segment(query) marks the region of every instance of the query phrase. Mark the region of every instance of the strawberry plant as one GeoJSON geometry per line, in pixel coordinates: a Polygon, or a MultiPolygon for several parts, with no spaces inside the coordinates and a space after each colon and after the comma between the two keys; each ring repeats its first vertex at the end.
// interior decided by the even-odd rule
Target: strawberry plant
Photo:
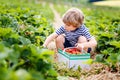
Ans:
{"type": "MultiPolygon", "coordinates": [[[[49,34],[53,32],[53,28],[50,26],[52,26],[50,22],[53,18],[54,17],[49,16],[51,20],[47,20],[46,17],[47,17],[46,14],[43,14],[43,11],[47,12],[44,8],[43,10],[43,6],[39,5],[36,4],[37,7],[35,7],[35,4],[30,4],[32,3],[25,4],[21,2],[24,0],[20,1],[12,0],[13,1],[3,0],[5,1],[0,1],[0,7],[1,5],[0,12],[0,80],[43,80],[56,80],[58,75],[56,71],[54,69],[52,65],[53,63],[52,54],[53,56],[54,52],[46,49],[42,49],[42,45],[45,39],[49,34]],[[41,13],[37,8],[38,8],[42,9],[41,13]],[[19,4],[17,3],[20,2],[19,4]]],[[[48,6],[46,9],[49,9],[47,15],[48,15],[48,13],[52,14],[48,6]]]]}

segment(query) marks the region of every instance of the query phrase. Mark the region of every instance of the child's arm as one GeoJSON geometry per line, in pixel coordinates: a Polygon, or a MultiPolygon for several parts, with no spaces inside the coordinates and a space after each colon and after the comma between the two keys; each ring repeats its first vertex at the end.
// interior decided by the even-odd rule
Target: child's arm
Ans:
{"type": "Polygon", "coordinates": [[[58,34],[54,33],[52,33],[52,34],[48,36],[43,45],[44,47],[48,47],[47,46],[50,42],[56,38],[57,38],[58,34]]]}
{"type": "Polygon", "coordinates": [[[94,37],[91,37],[91,38],[88,42],[80,43],[77,44],[77,47],[81,49],[81,48],[85,47],[83,48],[93,48],[97,46],[97,42],[94,37]]]}

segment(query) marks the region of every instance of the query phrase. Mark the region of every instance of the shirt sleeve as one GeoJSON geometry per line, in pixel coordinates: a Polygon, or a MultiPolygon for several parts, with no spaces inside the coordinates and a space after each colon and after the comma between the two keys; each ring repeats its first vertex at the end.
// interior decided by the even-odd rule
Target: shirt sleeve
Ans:
{"type": "Polygon", "coordinates": [[[90,40],[92,36],[89,31],[87,27],[84,27],[82,34],[83,32],[83,36],[84,36],[88,39],[86,40],[90,40]]]}
{"type": "Polygon", "coordinates": [[[55,31],[58,35],[59,35],[64,33],[65,31],[64,27],[62,26],[55,31]]]}

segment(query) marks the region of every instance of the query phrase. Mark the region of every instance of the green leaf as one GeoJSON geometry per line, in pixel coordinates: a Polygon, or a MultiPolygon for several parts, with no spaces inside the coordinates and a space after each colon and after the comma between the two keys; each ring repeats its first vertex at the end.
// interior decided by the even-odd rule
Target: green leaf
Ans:
{"type": "Polygon", "coordinates": [[[120,62],[120,55],[117,56],[117,61],[120,62]]]}
{"type": "Polygon", "coordinates": [[[1,36],[6,37],[8,34],[9,36],[12,31],[12,29],[10,28],[1,28],[0,26],[0,38],[1,36]]]}
{"type": "Polygon", "coordinates": [[[109,44],[116,47],[116,48],[120,48],[120,41],[118,41],[112,40],[114,41],[110,41],[109,44]]]}
{"type": "Polygon", "coordinates": [[[19,35],[17,34],[13,34],[9,37],[17,39],[19,38],[19,35]]]}
{"type": "Polygon", "coordinates": [[[110,34],[109,32],[102,32],[101,35],[102,36],[109,38],[113,38],[114,36],[114,34],[110,34]]]}
{"type": "Polygon", "coordinates": [[[25,45],[31,44],[31,41],[28,39],[24,37],[20,36],[19,38],[22,44],[25,45]]]}
{"type": "Polygon", "coordinates": [[[31,79],[31,75],[25,70],[24,69],[20,69],[16,71],[15,74],[18,79],[19,80],[30,80],[31,79]]]}
{"type": "Polygon", "coordinates": [[[105,55],[101,54],[97,54],[95,58],[95,61],[99,62],[103,62],[103,56],[105,55]]]}
{"type": "Polygon", "coordinates": [[[101,52],[101,53],[107,55],[105,54],[109,54],[108,50],[104,50],[102,51],[101,52]]]}
{"type": "Polygon", "coordinates": [[[93,63],[93,59],[89,59],[83,63],[88,64],[89,64],[89,65],[93,63]]]}
{"type": "Polygon", "coordinates": [[[48,74],[48,76],[57,77],[57,73],[54,69],[50,69],[48,72],[47,76],[48,74]]]}
{"type": "Polygon", "coordinates": [[[106,62],[112,65],[115,65],[117,62],[117,56],[119,55],[115,54],[111,54],[106,60],[106,62]]]}

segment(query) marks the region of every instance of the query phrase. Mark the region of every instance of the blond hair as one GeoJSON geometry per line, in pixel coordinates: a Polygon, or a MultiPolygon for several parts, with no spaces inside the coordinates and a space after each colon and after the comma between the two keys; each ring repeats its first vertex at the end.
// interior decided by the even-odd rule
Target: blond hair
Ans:
{"type": "Polygon", "coordinates": [[[67,11],[66,12],[63,16],[63,19],[62,19],[65,24],[69,25],[73,25],[74,27],[78,27],[82,25],[84,20],[84,15],[82,11],[80,9],[76,8],[72,8],[67,11]]]}

